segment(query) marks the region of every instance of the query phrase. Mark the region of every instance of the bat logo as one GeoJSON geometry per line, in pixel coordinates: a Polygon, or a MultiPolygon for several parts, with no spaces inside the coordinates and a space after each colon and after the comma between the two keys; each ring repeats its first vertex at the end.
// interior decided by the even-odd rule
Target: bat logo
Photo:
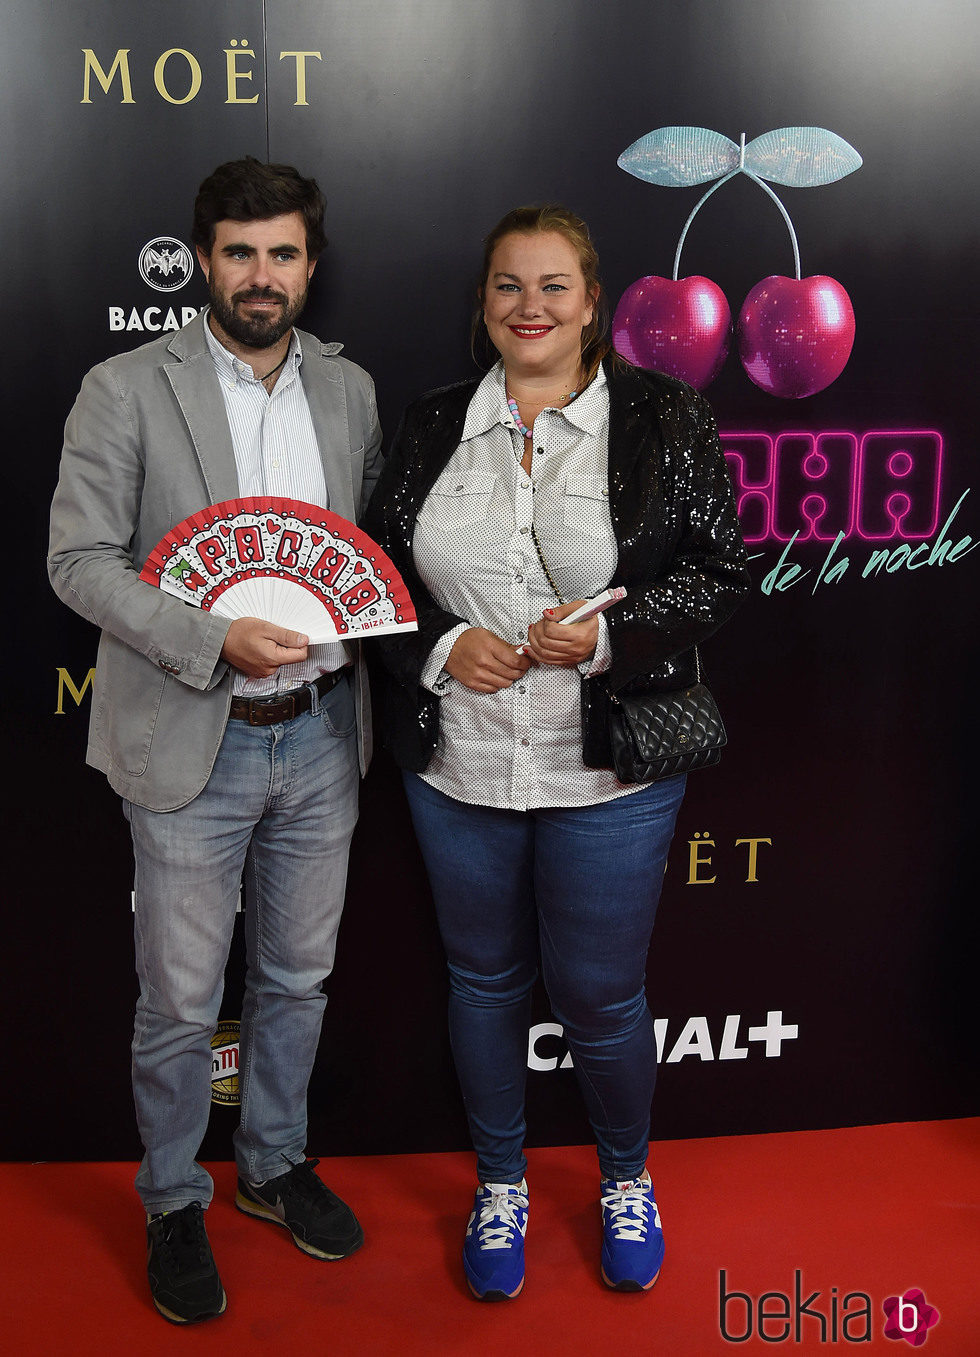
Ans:
{"type": "Polygon", "coordinates": [[[169,292],[177,290],[189,280],[193,270],[193,262],[190,250],[178,238],[158,237],[148,242],[143,248],[139,257],[139,270],[144,281],[156,291],[169,292]]]}
{"type": "Polygon", "coordinates": [[[147,253],[147,267],[157,267],[162,273],[167,278],[173,269],[181,269],[186,270],[188,262],[185,251],[181,249],[172,254],[168,249],[164,249],[161,253],[150,249],[147,253]]]}

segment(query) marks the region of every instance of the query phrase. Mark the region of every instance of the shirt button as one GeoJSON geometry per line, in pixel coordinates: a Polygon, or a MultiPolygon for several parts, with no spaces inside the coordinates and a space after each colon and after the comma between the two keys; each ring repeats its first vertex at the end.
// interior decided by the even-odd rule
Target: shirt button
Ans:
{"type": "Polygon", "coordinates": [[[527,747],[530,743],[529,739],[523,738],[521,741],[521,745],[527,747]]]}
{"type": "Polygon", "coordinates": [[[525,481],[521,483],[521,489],[526,489],[530,487],[530,481],[525,481]]]}
{"type": "Polygon", "coordinates": [[[526,685],[520,684],[518,687],[518,694],[526,694],[526,685]]]}
{"type": "Polygon", "coordinates": [[[522,534],[526,534],[529,532],[529,528],[525,526],[520,528],[520,533],[522,534]]]}
{"type": "Polygon", "coordinates": [[[517,583],[523,583],[524,581],[524,577],[520,575],[519,575],[515,577],[517,583]]]}
{"type": "Polygon", "coordinates": [[[538,447],[535,451],[537,455],[541,455],[544,451],[544,449],[540,447],[538,447]]]}

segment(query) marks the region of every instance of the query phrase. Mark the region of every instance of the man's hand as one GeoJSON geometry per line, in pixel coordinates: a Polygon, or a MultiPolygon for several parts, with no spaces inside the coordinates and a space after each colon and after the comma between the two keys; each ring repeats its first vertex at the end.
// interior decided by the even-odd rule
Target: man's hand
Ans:
{"type": "Polygon", "coordinates": [[[233,621],[228,631],[221,653],[222,658],[249,678],[264,678],[273,676],[281,665],[303,661],[308,657],[308,636],[287,630],[275,624],[255,618],[240,618],[233,621]]]}
{"type": "Polygon", "coordinates": [[[489,693],[498,691],[509,686],[529,668],[531,662],[524,656],[516,653],[514,646],[485,628],[473,627],[462,633],[455,642],[444,664],[446,671],[468,688],[476,692],[489,693]]]}
{"type": "Polygon", "coordinates": [[[528,652],[537,663],[571,667],[593,656],[598,639],[599,623],[597,614],[578,623],[560,625],[560,619],[569,615],[581,606],[581,601],[573,601],[547,611],[540,621],[534,624],[529,630],[528,652]]]}

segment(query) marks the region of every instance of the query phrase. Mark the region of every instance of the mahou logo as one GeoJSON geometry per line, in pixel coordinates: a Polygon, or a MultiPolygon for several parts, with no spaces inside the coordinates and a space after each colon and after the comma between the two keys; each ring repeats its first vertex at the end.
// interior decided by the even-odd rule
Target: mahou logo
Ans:
{"type": "Polygon", "coordinates": [[[240,1102],[239,1087],[239,1046],[240,1024],[234,1020],[221,1020],[211,1040],[212,1063],[211,1082],[211,1102],[220,1104],[237,1106],[240,1102]]]}
{"type": "Polygon", "coordinates": [[[138,265],[141,276],[150,287],[161,292],[173,292],[185,285],[193,272],[193,260],[190,250],[178,238],[158,237],[146,243],[140,253],[138,265]]]}

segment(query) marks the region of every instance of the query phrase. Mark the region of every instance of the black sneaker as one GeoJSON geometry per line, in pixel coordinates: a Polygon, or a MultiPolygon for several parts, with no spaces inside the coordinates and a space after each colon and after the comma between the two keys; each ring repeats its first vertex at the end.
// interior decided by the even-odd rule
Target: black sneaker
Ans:
{"type": "Polygon", "coordinates": [[[242,1211],[250,1215],[285,1225],[297,1246],[306,1253],[321,1259],[336,1260],[349,1256],[363,1244],[363,1231],[351,1209],[324,1185],[314,1171],[320,1160],[308,1159],[290,1168],[285,1174],[255,1186],[239,1176],[235,1205],[242,1211]]]}
{"type": "Polygon", "coordinates": [[[201,1203],[194,1202],[181,1209],[151,1216],[147,1223],[148,1259],[148,1278],[154,1305],[163,1317],[174,1324],[187,1324],[218,1316],[225,1311],[227,1302],[207,1237],[201,1203]]]}

